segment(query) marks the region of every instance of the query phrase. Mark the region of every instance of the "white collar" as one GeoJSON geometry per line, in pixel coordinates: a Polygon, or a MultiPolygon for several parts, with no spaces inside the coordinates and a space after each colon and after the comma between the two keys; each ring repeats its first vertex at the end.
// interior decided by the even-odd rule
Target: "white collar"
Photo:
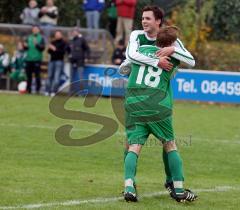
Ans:
{"type": "Polygon", "coordinates": [[[145,31],[144,33],[147,39],[151,41],[155,41],[156,39],[156,37],[154,38],[149,37],[145,31]]]}

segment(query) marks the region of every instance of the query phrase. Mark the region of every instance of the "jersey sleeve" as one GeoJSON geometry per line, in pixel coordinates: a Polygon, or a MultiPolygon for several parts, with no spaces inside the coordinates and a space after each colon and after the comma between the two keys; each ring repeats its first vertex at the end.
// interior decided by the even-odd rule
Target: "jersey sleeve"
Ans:
{"type": "Polygon", "coordinates": [[[142,65],[149,65],[157,68],[158,66],[159,59],[153,58],[151,58],[142,54],[138,51],[139,46],[140,47],[138,35],[139,35],[139,31],[133,31],[130,36],[129,42],[126,51],[126,58],[130,60],[131,62],[142,65]]]}
{"type": "Polygon", "coordinates": [[[177,39],[174,44],[174,48],[175,48],[174,52],[171,56],[191,66],[192,67],[196,66],[195,65],[195,60],[193,56],[192,56],[190,52],[185,49],[182,43],[179,39],[177,39]]]}

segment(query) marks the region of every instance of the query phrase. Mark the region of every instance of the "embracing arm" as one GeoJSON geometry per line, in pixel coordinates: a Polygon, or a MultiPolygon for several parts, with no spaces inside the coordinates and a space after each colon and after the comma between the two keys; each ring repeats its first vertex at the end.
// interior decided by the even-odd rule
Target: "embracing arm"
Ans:
{"type": "Polygon", "coordinates": [[[185,63],[186,64],[187,64],[192,67],[196,66],[195,65],[195,60],[194,58],[189,51],[185,49],[182,43],[178,38],[174,44],[174,51],[172,55],[171,56],[185,63]]]}
{"type": "Polygon", "coordinates": [[[191,67],[195,66],[195,61],[194,57],[190,54],[190,52],[185,49],[182,43],[179,39],[177,39],[172,46],[166,47],[164,47],[158,51],[157,51],[156,55],[157,57],[166,56],[171,56],[186,64],[190,65],[191,67]]]}

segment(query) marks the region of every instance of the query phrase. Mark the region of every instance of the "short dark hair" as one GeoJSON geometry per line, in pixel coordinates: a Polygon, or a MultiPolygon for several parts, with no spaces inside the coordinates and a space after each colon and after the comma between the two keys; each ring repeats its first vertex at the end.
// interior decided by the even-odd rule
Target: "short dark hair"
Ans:
{"type": "Polygon", "coordinates": [[[159,7],[155,5],[148,5],[149,6],[145,6],[143,9],[142,13],[148,11],[152,11],[156,20],[161,20],[160,26],[162,26],[162,25],[164,21],[164,10],[159,7]]]}
{"type": "Polygon", "coordinates": [[[156,45],[159,47],[165,47],[169,46],[174,43],[177,39],[179,31],[179,29],[175,26],[168,26],[160,28],[158,34],[157,33],[156,45]]]}

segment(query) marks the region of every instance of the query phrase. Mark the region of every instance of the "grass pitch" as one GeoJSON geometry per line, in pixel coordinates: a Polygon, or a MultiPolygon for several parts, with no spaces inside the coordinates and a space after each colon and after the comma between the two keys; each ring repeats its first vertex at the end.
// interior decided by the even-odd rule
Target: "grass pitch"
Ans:
{"type": "MultiPolygon", "coordinates": [[[[74,126],[72,137],[77,138],[85,137],[96,132],[101,126],[88,122],[60,119],[50,113],[49,108],[50,98],[41,96],[0,94],[0,205],[0,209],[26,209],[30,208],[49,209],[145,209],[210,209],[239,209],[240,178],[240,108],[233,106],[203,105],[187,103],[176,103],[174,110],[174,126],[179,149],[183,159],[185,176],[185,186],[197,191],[199,196],[199,200],[189,204],[179,204],[169,198],[163,187],[164,177],[163,165],[161,155],[161,147],[152,136],[143,150],[138,162],[138,169],[137,178],[139,195],[143,196],[138,203],[127,203],[120,199],[123,188],[123,169],[124,127],[120,125],[117,133],[108,139],[92,145],[83,147],[64,146],[59,144],[54,137],[56,129],[62,125],[69,124],[74,126]],[[75,203],[69,201],[75,199],[75,203]]],[[[67,109],[86,111],[91,113],[95,113],[116,119],[111,107],[110,100],[106,98],[100,99],[94,108],[88,108],[83,106],[83,98],[73,98],[66,105],[67,109]]]]}

